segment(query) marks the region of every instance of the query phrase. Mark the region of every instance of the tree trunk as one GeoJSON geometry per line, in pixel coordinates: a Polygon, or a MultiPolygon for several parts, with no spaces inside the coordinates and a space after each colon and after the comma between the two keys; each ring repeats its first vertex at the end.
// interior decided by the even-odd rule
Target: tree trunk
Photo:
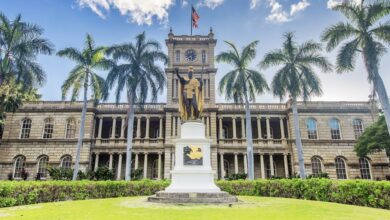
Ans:
{"type": "Polygon", "coordinates": [[[296,100],[294,98],[292,101],[292,108],[294,123],[294,127],[295,139],[297,150],[299,165],[300,177],[301,179],[305,179],[306,178],[304,161],[302,144],[300,132],[299,121],[297,106],[296,100]]]}
{"type": "Polygon", "coordinates": [[[377,93],[382,109],[384,115],[388,130],[388,131],[390,135],[390,109],[389,98],[387,94],[385,86],[381,77],[379,73],[377,64],[373,63],[367,56],[364,52],[363,57],[365,63],[366,69],[369,75],[374,76],[373,80],[375,92],[377,93]]]}
{"type": "Polygon", "coordinates": [[[125,180],[130,182],[131,178],[131,165],[132,147],[133,135],[134,115],[133,96],[131,92],[128,92],[128,103],[129,105],[127,113],[127,123],[128,121],[127,129],[128,127],[127,134],[127,140],[126,159],[125,179],[125,180]]]}
{"type": "Polygon", "coordinates": [[[245,99],[245,103],[246,123],[246,132],[247,148],[248,172],[248,176],[249,180],[254,180],[254,164],[253,145],[252,131],[251,122],[251,116],[250,111],[248,98],[246,96],[245,99]]]}
{"type": "Polygon", "coordinates": [[[87,101],[88,83],[88,79],[89,75],[87,72],[84,84],[84,92],[83,103],[82,112],[81,123],[80,127],[78,140],[77,144],[77,148],[76,159],[73,174],[72,180],[74,181],[78,180],[77,179],[79,168],[80,158],[83,141],[85,125],[86,117],[87,105],[87,101]]]}

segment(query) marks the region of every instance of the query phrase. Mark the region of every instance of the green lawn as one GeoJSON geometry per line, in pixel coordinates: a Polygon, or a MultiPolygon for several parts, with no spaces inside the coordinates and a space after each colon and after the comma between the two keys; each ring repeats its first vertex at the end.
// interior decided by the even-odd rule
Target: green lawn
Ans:
{"type": "Polygon", "coordinates": [[[376,219],[381,220],[386,219],[390,219],[390,211],[378,209],[322,202],[277,198],[253,197],[240,197],[241,202],[230,207],[227,205],[177,205],[157,204],[147,203],[145,197],[130,197],[126,198],[121,198],[77,201],[72,201],[32,205],[7,208],[0,209],[0,220],[5,219],[37,219],[41,220],[48,219],[52,220],[69,219],[108,219],[112,220],[121,219],[140,219],[145,220],[149,219],[158,220],[166,219],[172,220],[179,219],[177,220],[191,219],[195,220],[206,219],[219,219],[223,220],[236,219],[249,219],[253,220],[262,219],[272,220],[277,219],[281,219],[285,220],[292,219],[302,220],[309,219],[340,219],[367,220],[376,219]]]}

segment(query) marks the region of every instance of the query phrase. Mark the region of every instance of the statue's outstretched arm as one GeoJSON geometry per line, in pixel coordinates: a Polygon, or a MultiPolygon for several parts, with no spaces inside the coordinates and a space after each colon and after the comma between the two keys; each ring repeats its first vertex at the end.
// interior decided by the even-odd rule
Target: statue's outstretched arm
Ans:
{"type": "Polygon", "coordinates": [[[179,75],[179,69],[177,68],[175,68],[175,73],[178,78],[179,79],[181,84],[185,84],[185,79],[179,75]]]}

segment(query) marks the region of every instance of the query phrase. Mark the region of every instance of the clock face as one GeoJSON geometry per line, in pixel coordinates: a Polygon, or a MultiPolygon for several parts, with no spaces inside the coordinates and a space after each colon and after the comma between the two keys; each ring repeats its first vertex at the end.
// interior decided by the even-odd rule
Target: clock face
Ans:
{"type": "Polygon", "coordinates": [[[191,49],[190,49],[185,52],[185,56],[186,60],[191,62],[195,61],[197,56],[195,50],[191,49]]]}

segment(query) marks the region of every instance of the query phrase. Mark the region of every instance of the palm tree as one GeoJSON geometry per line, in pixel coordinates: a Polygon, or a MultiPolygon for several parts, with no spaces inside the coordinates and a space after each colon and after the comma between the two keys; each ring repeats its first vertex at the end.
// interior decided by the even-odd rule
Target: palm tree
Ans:
{"type": "Polygon", "coordinates": [[[88,91],[90,88],[93,94],[92,97],[96,100],[101,99],[104,87],[104,79],[97,74],[94,70],[106,70],[110,68],[111,62],[104,57],[106,48],[104,47],[96,47],[93,39],[88,33],[85,42],[85,47],[82,52],[75,48],[66,48],[58,52],[57,55],[61,57],[65,57],[76,62],[76,66],[71,70],[68,77],[62,85],[62,100],[66,99],[68,91],[72,89],[71,101],[75,101],[77,99],[81,89],[83,89],[83,100],[82,115],[77,147],[77,151],[75,165],[73,173],[73,181],[77,180],[81,149],[84,135],[84,131],[87,107],[88,91]]]}
{"type": "Polygon", "coordinates": [[[166,81],[166,77],[163,69],[156,64],[157,61],[162,61],[165,65],[168,61],[168,57],[161,51],[161,46],[157,41],[151,40],[146,40],[145,31],[141,34],[137,35],[135,44],[131,43],[127,43],[119,45],[115,45],[107,50],[107,54],[112,56],[113,60],[118,63],[109,73],[106,80],[105,100],[108,98],[108,89],[116,86],[115,91],[116,103],[119,103],[121,98],[121,94],[124,90],[127,96],[128,107],[127,114],[127,151],[125,175],[125,180],[129,181],[131,174],[131,160],[133,133],[134,115],[135,105],[143,106],[147,100],[150,94],[152,103],[157,101],[157,95],[163,91],[166,81]]]}
{"type": "Polygon", "coordinates": [[[390,3],[383,1],[375,1],[370,4],[364,4],[364,0],[362,0],[360,5],[346,2],[335,7],[332,9],[341,12],[347,18],[347,22],[340,22],[326,29],[322,35],[322,40],[327,42],[327,50],[330,51],[336,48],[342,42],[348,40],[346,43],[344,43],[338,52],[337,61],[337,71],[341,73],[354,70],[355,66],[356,56],[360,52],[362,56],[368,76],[368,81],[373,84],[373,93],[378,95],[386,121],[389,134],[390,134],[390,110],[389,99],[382,79],[379,73],[379,60],[386,50],[384,44],[390,45],[390,24],[389,20],[380,23],[384,18],[390,14],[390,3]]]}
{"type": "Polygon", "coordinates": [[[36,61],[38,54],[44,54],[49,55],[54,51],[52,44],[46,39],[42,38],[43,30],[42,28],[36,25],[28,23],[22,21],[20,14],[11,22],[4,14],[0,13],[0,84],[1,86],[5,80],[12,78],[16,79],[16,83],[23,83],[24,88],[28,89],[37,85],[42,85],[45,81],[45,73],[40,65],[36,61]]]}
{"type": "Polygon", "coordinates": [[[295,141],[297,148],[299,164],[300,176],[302,179],[306,179],[302,145],[299,124],[297,105],[297,99],[302,98],[305,102],[312,96],[318,96],[322,94],[321,83],[314,70],[313,67],[317,67],[326,72],[331,71],[331,65],[326,58],[321,55],[322,48],[320,44],[312,41],[308,41],[300,45],[297,44],[294,40],[294,33],[289,32],[284,35],[285,40],[282,48],[270,52],[266,54],[263,60],[259,65],[264,68],[267,68],[272,66],[281,67],[277,71],[272,82],[272,92],[282,100],[289,96],[291,100],[294,123],[295,141]]]}
{"type": "Polygon", "coordinates": [[[249,106],[249,102],[255,102],[256,95],[261,94],[270,89],[269,88],[265,79],[261,73],[248,67],[256,55],[256,46],[258,45],[258,41],[254,41],[243,48],[241,52],[238,51],[235,45],[227,41],[224,42],[230,46],[230,50],[218,54],[216,58],[217,62],[223,62],[232,65],[233,69],[224,75],[219,84],[219,92],[225,94],[227,100],[232,100],[236,103],[245,103],[246,123],[247,156],[248,160],[248,176],[250,180],[254,180],[254,170],[253,147],[251,117],[249,106]]]}

